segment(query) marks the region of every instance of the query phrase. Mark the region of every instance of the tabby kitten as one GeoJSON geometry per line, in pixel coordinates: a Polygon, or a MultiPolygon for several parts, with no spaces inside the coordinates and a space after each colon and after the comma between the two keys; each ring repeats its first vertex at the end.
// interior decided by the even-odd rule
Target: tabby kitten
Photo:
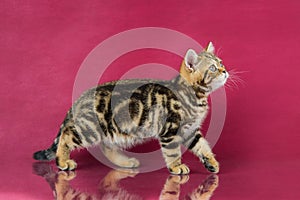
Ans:
{"type": "Polygon", "coordinates": [[[72,170],[76,168],[76,162],[70,159],[70,151],[79,148],[85,148],[100,144],[104,154],[111,162],[120,167],[135,168],[141,165],[136,158],[130,158],[123,154],[121,150],[142,142],[149,138],[155,138],[159,140],[163,156],[171,174],[187,174],[191,171],[185,164],[181,163],[181,156],[180,145],[182,144],[195,154],[209,171],[215,173],[219,173],[219,165],[215,158],[208,143],[202,135],[199,129],[208,111],[208,96],[211,92],[224,85],[229,75],[219,58],[214,55],[214,45],[210,42],[205,50],[198,55],[194,50],[189,49],[186,54],[181,66],[179,75],[170,81],[146,80],[121,80],[100,85],[85,92],[74,104],[68,112],[66,117],[60,128],[59,132],[52,145],[49,149],[36,152],[33,157],[37,160],[52,160],[56,158],[57,167],[62,170],[72,170]]]}

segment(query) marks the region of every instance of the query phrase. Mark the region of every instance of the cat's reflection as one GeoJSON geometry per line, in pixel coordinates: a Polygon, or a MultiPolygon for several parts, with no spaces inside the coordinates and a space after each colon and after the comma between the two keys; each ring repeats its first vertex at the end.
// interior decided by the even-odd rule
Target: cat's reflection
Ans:
{"type": "MultiPolygon", "coordinates": [[[[131,194],[125,189],[120,187],[119,184],[120,180],[135,176],[138,172],[135,170],[128,169],[116,170],[111,170],[100,182],[98,186],[99,190],[98,194],[89,194],[89,193],[80,191],[80,189],[75,189],[69,184],[70,180],[74,179],[76,176],[75,172],[71,171],[67,172],[62,171],[56,172],[52,169],[51,165],[47,163],[34,163],[33,168],[33,172],[38,175],[44,177],[53,191],[54,195],[57,200],[95,200],[99,199],[104,200],[139,200],[144,198],[136,194],[131,194]]],[[[170,175],[167,179],[161,192],[159,199],[162,200],[174,200],[179,199],[180,193],[180,185],[184,184],[188,181],[189,177],[188,175],[180,176],[174,175],[170,175]]],[[[206,180],[190,193],[184,197],[184,199],[199,200],[209,200],[218,186],[218,175],[210,175],[206,180]]]]}
{"type": "Polygon", "coordinates": [[[61,171],[55,172],[49,163],[33,163],[33,173],[40,176],[44,177],[50,186],[53,192],[55,199],[60,200],[99,200],[97,199],[106,200],[138,200],[143,199],[137,195],[128,193],[125,189],[119,187],[119,181],[126,178],[130,177],[134,177],[138,172],[132,169],[112,170],[101,180],[98,186],[99,190],[98,194],[88,194],[90,193],[80,191],[80,189],[73,189],[69,182],[76,177],[76,173],[73,171],[67,171],[69,172],[61,171]]]}
{"type": "MultiPolygon", "coordinates": [[[[193,200],[208,200],[212,197],[213,193],[216,189],[218,186],[219,180],[217,175],[210,175],[204,180],[202,184],[201,184],[189,194],[184,197],[184,199],[193,200]]],[[[188,175],[177,176],[175,175],[170,175],[166,181],[160,195],[160,200],[175,200],[179,199],[180,191],[180,185],[184,184],[188,181],[189,177],[188,175]]]]}

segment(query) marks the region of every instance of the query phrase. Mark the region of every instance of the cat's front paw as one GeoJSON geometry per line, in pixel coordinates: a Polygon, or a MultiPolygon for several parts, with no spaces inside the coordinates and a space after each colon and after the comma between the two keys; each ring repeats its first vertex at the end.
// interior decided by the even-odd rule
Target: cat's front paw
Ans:
{"type": "Polygon", "coordinates": [[[212,156],[208,157],[209,156],[205,157],[207,156],[202,156],[201,161],[204,165],[207,170],[213,173],[218,173],[219,171],[219,164],[217,160],[212,156]]]}
{"type": "Polygon", "coordinates": [[[185,164],[179,164],[181,165],[172,166],[174,167],[169,167],[169,170],[171,174],[181,175],[188,174],[189,174],[190,170],[185,164]]]}

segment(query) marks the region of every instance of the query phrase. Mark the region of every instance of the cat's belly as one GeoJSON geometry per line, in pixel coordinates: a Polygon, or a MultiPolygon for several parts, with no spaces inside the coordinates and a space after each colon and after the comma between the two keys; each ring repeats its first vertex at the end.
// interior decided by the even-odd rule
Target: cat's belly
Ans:
{"type": "MultiPolygon", "coordinates": [[[[135,144],[142,143],[150,139],[154,138],[158,138],[159,134],[163,129],[164,124],[165,126],[165,116],[160,108],[152,108],[149,112],[142,124],[138,124],[134,119],[128,118],[126,120],[118,118],[116,115],[115,121],[119,131],[116,135],[115,133],[111,139],[111,137],[107,138],[103,138],[104,142],[110,145],[115,145],[122,148],[126,148],[134,146],[135,144]]],[[[120,115],[123,116],[125,115],[120,115]]]]}
{"type": "Polygon", "coordinates": [[[120,148],[130,148],[138,144],[144,143],[144,142],[153,138],[156,138],[158,134],[151,134],[153,133],[145,130],[140,130],[138,131],[126,134],[114,134],[114,136],[112,137],[107,137],[103,138],[102,142],[106,145],[109,146],[116,146],[120,148]]]}
{"type": "Polygon", "coordinates": [[[185,135],[193,132],[197,129],[200,128],[201,122],[202,124],[202,119],[200,118],[192,120],[190,122],[186,123],[181,127],[181,131],[183,135],[185,135]]]}
{"type": "Polygon", "coordinates": [[[183,122],[181,127],[180,130],[180,134],[181,134],[183,138],[188,137],[188,135],[194,133],[194,131],[200,129],[201,126],[207,114],[207,109],[206,111],[200,110],[193,115],[185,115],[187,116],[183,122]]]}

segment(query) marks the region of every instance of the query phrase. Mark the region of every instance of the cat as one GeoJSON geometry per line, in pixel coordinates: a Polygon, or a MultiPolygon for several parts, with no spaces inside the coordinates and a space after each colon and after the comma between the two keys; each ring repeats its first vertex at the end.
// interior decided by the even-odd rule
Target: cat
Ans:
{"type": "MultiPolygon", "coordinates": [[[[83,192],[87,189],[73,188],[70,182],[75,179],[76,175],[74,171],[67,172],[63,171],[55,172],[49,163],[33,163],[33,173],[44,178],[52,189],[55,199],[60,200],[71,200],[82,199],[90,200],[103,199],[101,200],[110,199],[124,199],[137,200],[144,199],[141,195],[129,193],[121,184],[122,180],[135,177],[138,173],[138,171],[134,169],[130,169],[112,170],[107,173],[103,179],[99,182],[97,191],[94,193],[83,192]]],[[[198,200],[208,200],[212,197],[213,193],[217,188],[219,184],[219,179],[217,175],[209,175],[200,185],[191,192],[183,196],[183,199],[198,200]]],[[[180,186],[187,183],[189,179],[189,175],[175,176],[177,175],[169,175],[161,191],[158,199],[162,200],[179,199],[180,195],[180,186]]]]}
{"type": "Polygon", "coordinates": [[[154,138],[159,140],[162,153],[168,169],[171,174],[188,174],[191,170],[181,162],[181,154],[180,145],[182,144],[198,157],[208,171],[215,173],[219,173],[219,165],[208,143],[200,131],[200,127],[208,112],[208,95],[212,92],[225,84],[229,75],[222,62],[214,53],[214,45],[210,42],[206,48],[198,54],[192,49],[188,50],[182,62],[179,75],[170,81],[150,80],[122,80],[105,83],[89,90],[81,95],[68,112],[61,126],[58,134],[50,148],[34,153],[33,158],[37,160],[56,160],[57,167],[62,170],[74,170],[77,166],[76,162],[70,158],[71,150],[90,147],[94,145],[100,145],[104,154],[111,162],[120,167],[129,168],[139,168],[140,162],[135,158],[130,158],[122,153],[122,149],[134,146],[135,144],[144,142],[147,138],[154,138]]]}

